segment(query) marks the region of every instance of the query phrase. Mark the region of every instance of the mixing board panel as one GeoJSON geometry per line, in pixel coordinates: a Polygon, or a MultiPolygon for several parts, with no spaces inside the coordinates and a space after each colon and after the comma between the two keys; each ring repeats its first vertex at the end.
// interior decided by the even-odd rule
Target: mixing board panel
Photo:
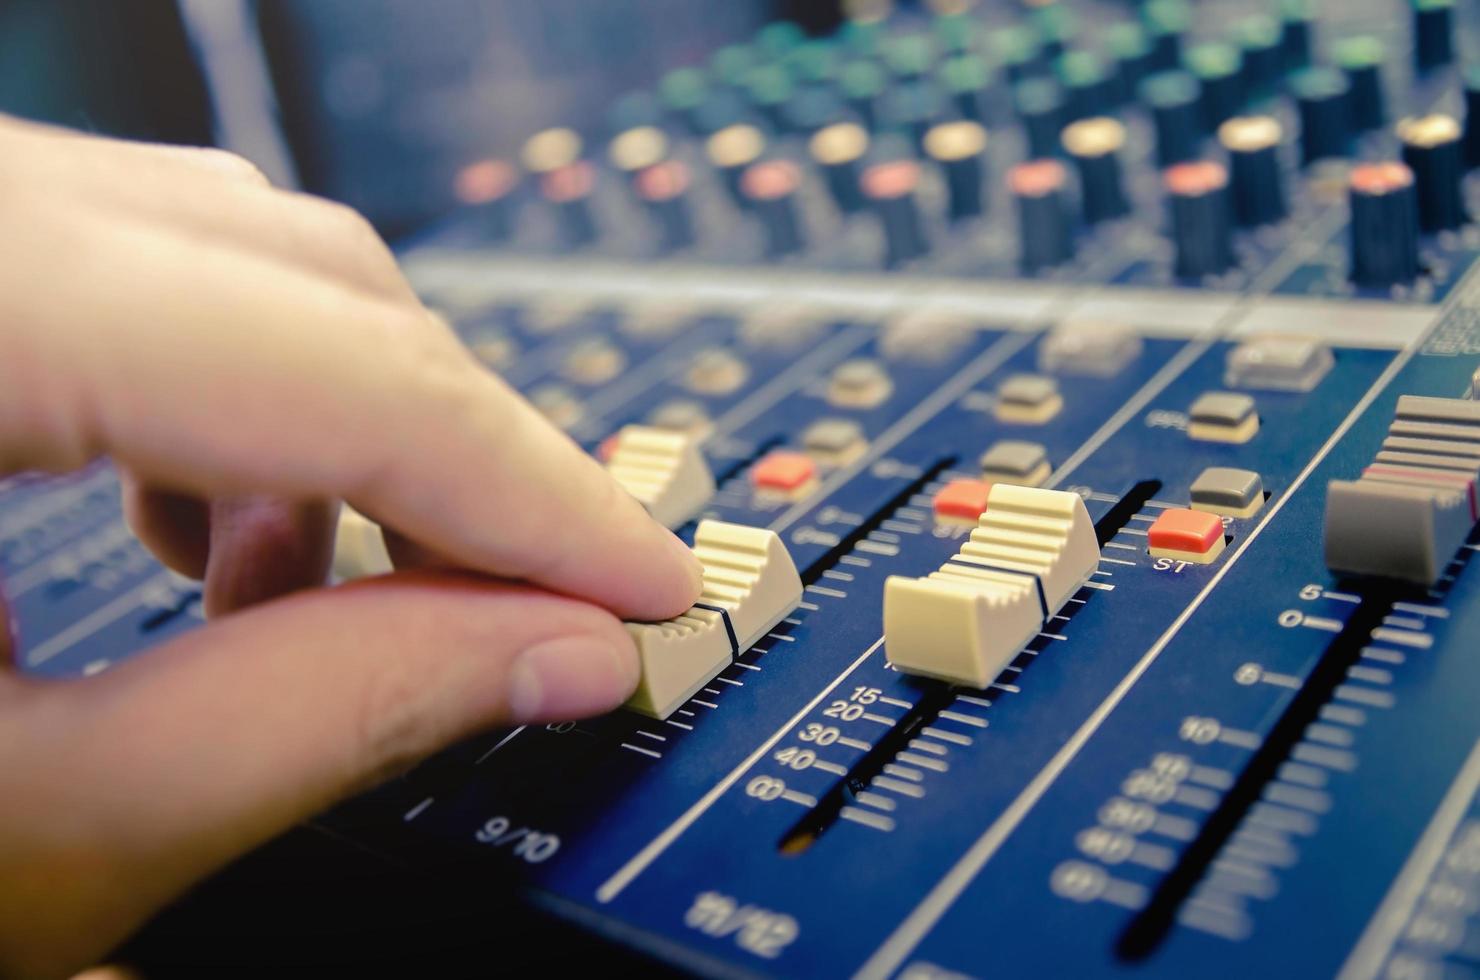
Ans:
{"type": "MultiPolygon", "coordinates": [[[[1467,218],[1465,90],[1452,63],[1471,26],[1436,0],[1263,7],[1151,1],[1139,7],[1049,4],[876,19],[865,8],[836,38],[807,40],[779,24],[615,108],[611,134],[541,133],[514,162],[480,160],[459,178],[468,209],[402,251],[411,279],[479,355],[592,452],[615,457],[631,424],[687,438],[715,479],[695,517],[776,532],[801,577],[802,601],[674,707],[484,734],[322,817],[315,826],[422,870],[471,864],[572,923],[685,969],[706,973],[939,977],[1001,975],[1311,975],[1453,977],[1480,974],[1480,577],[1473,565],[1480,287],[1469,272],[1480,238],[1467,218]],[[885,605],[1008,519],[1013,488],[1087,516],[1098,558],[1052,609],[1035,573],[1043,620],[979,682],[906,664],[907,647],[933,663],[964,634],[899,623],[885,605]]],[[[95,672],[199,620],[198,589],[158,568],[125,531],[111,472],[101,468],[61,480],[13,479],[0,500],[0,561],[30,671],[55,677],[95,672]]]]}

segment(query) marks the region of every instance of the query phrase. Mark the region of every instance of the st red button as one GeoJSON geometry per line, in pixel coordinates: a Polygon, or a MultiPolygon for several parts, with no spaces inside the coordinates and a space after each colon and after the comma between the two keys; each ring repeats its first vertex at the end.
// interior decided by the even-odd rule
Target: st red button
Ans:
{"type": "Polygon", "coordinates": [[[1224,531],[1221,519],[1215,514],[1187,509],[1174,508],[1163,511],[1148,531],[1149,549],[1153,556],[1197,563],[1209,563],[1219,555],[1225,546],[1224,531]]]}

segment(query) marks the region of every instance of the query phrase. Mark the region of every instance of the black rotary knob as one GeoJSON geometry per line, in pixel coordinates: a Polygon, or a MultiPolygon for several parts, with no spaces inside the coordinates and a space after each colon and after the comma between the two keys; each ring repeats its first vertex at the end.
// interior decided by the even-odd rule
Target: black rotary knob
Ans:
{"type": "Polygon", "coordinates": [[[1059,134],[1063,125],[1065,110],[1061,89],[1057,83],[1045,78],[1033,78],[1016,85],[1013,91],[1013,100],[1017,115],[1023,126],[1028,146],[1028,156],[1035,159],[1057,155],[1059,134]]]}
{"type": "Polygon", "coordinates": [[[666,253],[689,248],[695,241],[694,225],[687,195],[691,180],[687,166],[679,160],[666,160],[650,166],[636,174],[633,180],[633,188],[636,195],[646,208],[656,227],[659,250],[666,253]]]}
{"type": "Polygon", "coordinates": [[[1384,53],[1381,41],[1369,36],[1359,36],[1343,39],[1333,47],[1334,60],[1346,75],[1349,83],[1350,115],[1352,126],[1359,131],[1369,131],[1381,127],[1385,119],[1386,110],[1381,74],[1384,53]]]}
{"type": "Polygon", "coordinates": [[[766,138],[758,128],[749,124],[739,123],[722,128],[706,139],[705,150],[710,162],[717,172],[735,204],[742,209],[749,209],[753,202],[741,189],[742,178],[747,169],[761,158],[767,147],[766,138]]]}
{"type": "Polygon", "coordinates": [[[1061,265],[1072,257],[1072,242],[1065,198],[1067,175],[1062,163],[1051,159],[1039,159],[1015,165],[1008,173],[1007,182],[1015,200],[1018,212],[1020,243],[1020,262],[1024,272],[1031,273],[1061,265]]]}
{"type": "Polygon", "coordinates": [[[898,159],[875,164],[864,171],[860,181],[864,196],[873,204],[879,216],[885,239],[885,265],[892,269],[926,254],[928,248],[916,195],[919,187],[921,168],[914,160],[898,159]]]}
{"type": "Polygon", "coordinates": [[[1235,223],[1239,227],[1256,227],[1277,222],[1286,216],[1286,206],[1278,157],[1278,147],[1282,138],[1282,128],[1273,116],[1241,116],[1228,120],[1218,129],[1218,138],[1229,159],[1232,211],[1235,223]]]}
{"type": "Polygon", "coordinates": [[[1466,221],[1461,185],[1464,172],[1461,129],[1454,117],[1437,113],[1401,120],[1397,126],[1404,162],[1412,172],[1416,187],[1418,222],[1421,232],[1428,233],[1455,229],[1466,221]]]}
{"type": "Polygon", "coordinates": [[[750,208],[760,221],[764,237],[766,257],[774,259],[801,252],[804,244],[796,197],[801,185],[801,171],[795,164],[784,160],[769,160],[755,163],[746,168],[741,179],[741,191],[751,203],[750,208]]]}
{"type": "Polygon", "coordinates": [[[1123,124],[1110,117],[1100,116],[1081,120],[1066,127],[1062,134],[1062,144],[1075,165],[1079,176],[1083,217],[1086,225],[1123,217],[1130,209],[1124,192],[1120,154],[1126,142],[1126,130],[1123,124]]]}
{"type": "Polygon", "coordinates": [[[1466,166],[1472,169],[1480,165],[1480,69],[1472,68],[1467,71],[1465,76],[1464,95],[1466,111],[1464,138],[1464,154],[1466,166]]]}
{"type": "Polygon", "coordinates": [[[926,134],[924,145],[927,156],[939,165],[944,176],[948,193],[948,215],[954,221],[977,217],[985,213],[986,205],[983,190],[986,177],[985,151],[988,139],[987,131],[977,123],[965,119],[936,125],[926,134]]]}
{"type": "Polygon", "coordinates": [[[1233,264],[1227,170],[1218,163],[1203,160],[1174,165],[1163,172],[1163,184],[1169,204],[1176,253],[1174,274],[1183,279],[1197,279],[1226,272],[1233,264]]]}
{"type": "Polygon", "coordinates": [[[1384,288],[1413,281],[1418,274],[1418,238],[1416,185],[1412,171],[1404,164],[1394,161],[1357,164],[1349,174],[1351,278],[1359,287],[1384,288]]]}
{"type": "Polygon", "coordinates": [[[1420,73],[1426,73],[1445,66],[1453,60],[1453,49],[1452,0],[1413,0],[1413,37],[1415,66],[1420,73]]]}
{"type": "Polygon", "coordinates": [[[1152,114],[1156,138],[1156,158],[1158,166],[1164,167],[1191,159],[1198,155],[1198,148],[1203,135],[1203,122],[1201,114],[1199,84],[1192,74],[1181,71],[1167,71],[1150,76],[1141,84],[1140,95],[1152,114]]]}
{"type": "Polygon", "coordinates": [[[1349,84],[1345,75],[1336,69],[1321,67],[1304,70],[1291,79],[1291,90],[1297,100],[1301,125],[1301,159],[1304,166],[1323,159],[1346,157],[1351,154],[1352,134],[1349,97],[1349,84]]]}
{"type": "Polygon", "coordinates": [[[859,186],[861,163],[870,145],[869,135],[862,126],[851,122],[841,122],[828,126],[816,132],[809,141],[810,154],[821,170],[830,194],[840,211],[849,214],[862,210],[864,203],[859,186]]]}

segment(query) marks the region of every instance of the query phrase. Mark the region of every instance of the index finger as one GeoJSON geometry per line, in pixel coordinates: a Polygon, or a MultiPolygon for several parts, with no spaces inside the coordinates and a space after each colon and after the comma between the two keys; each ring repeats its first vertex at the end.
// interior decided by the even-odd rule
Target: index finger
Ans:
{"type": "Polygon", "coordinates": [[[24,465],[72,466],[105,451],[160,485],[205,494],[249,492],[295,497],[337,496],[460,565],[591,599],[628,618],[660,619],[683,611],[699,593],[700,571],[688,548],[657,523],[590,458],[499,379],[483,369],[445,327],[418,305],[371,294],[268,255],[206,245],[145,224],[89,228],[87,243],[35,239],[7,272],[44,281],[55,262],[88,291],[16,290],[15,342],[0,363],[0,444],[24,465]]]}

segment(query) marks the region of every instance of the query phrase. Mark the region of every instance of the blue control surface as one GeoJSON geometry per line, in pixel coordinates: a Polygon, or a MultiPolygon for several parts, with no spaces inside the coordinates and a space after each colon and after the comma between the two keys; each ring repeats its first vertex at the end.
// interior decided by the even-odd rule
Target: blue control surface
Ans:
{"type": "MultiPolygon", "coordinates": [[[[704,516],[776,530],[806,584],[802,606],[665,721],[630,714],[483,734],[319,818],[314,825],[420,869],[482,862],[491,878],[582,928],[698,973],[806,976],[1476,976],[1480,966],[1480,572],[1474,534],[1432,589],[1335,576],[1325,566],[1321,538],[1328,480],[1356,478],[1384,438],[1401,394],[1467,398],[1480,360],[1480,287],[1470,266],[1480,244],[1472,224],[1421,236],[1417,277],[1378,288],[1348,282],[1348,161],[1297,168],[1299,137],[1279,145],[1291,217],[1233,240],[1238,264],[1216,277],[1176,277],[1150,116],[1132,100],[1102,106],[1125,121],[1131,216],[1076,235],[1075,257],[1050,272],[1020,274],[1015,205],[1000,176],[1025,155],[1000,64],[986,57],[989,205],[980,223],[947,228],[935,171],[918,190],[930,251],[898,268],[882,268],[882,227],[871,212],[840,219],[805,166],[803,250],[769,266],[759,259],[760,220],[731,206],[696,134],[666,115],[672,158],[688,162],[699,242],[664,256],[619,174],[600,168],[592,201],[600,236],[577,250],[557,244],[555,205],[525,183],[512,235],[485,201],[403,249],[411,280],[478,353],[590,450],[627,423],[688,419],[720,484],[704,516]],[[903,675],[885,660],[881,600],[887,575],[924,575],[956,552],[968,530],[935,520],[933,497],[950,479],[979,477],[979,455],[1001,438],[1042,444],[1052,469],[1045,485],[1079,493],[1097,527],[1103,554],[1089,582],[987,689],[967,689],[903,675]],[[1164,510],[1188,506],[1193,481],[1211,465],[1257,472],[1267,499],[1251,516],[1224,518],[1226,549],[1208,565],[1150,556],[1146,531],[1164,510]],[[817,489],[793,501],[754,492],[750,472],[773,449],[804,450],[802,431],[820,419],[851,419],[867,440],[852,458],[820,462],[817,489]],[[1225,374],[1232,351],[1268,335],[1301,335],[1331,349],[1335,364],[1308,392],[1235,388],[1225,374]],[[1100,377],[1060,370],[1039,360],[1056,328],[1139,337],[1139,353],[1100,377]],[[1187,412],[1200,395],[1231,388],[1253,396],[1260,428],[1246,443],[1193,440],[1187,412]],[[1013,374],[1048,374],[1058,381],[1064,408],[1041,424],[999,419],[997,388],[1013,374]],[[837,403],[828,381],[840,364],[870,360],[889,383],[873,407],[837,403]]],[[[23,669],[53,678],[91,674],[201,621],[198,586],[162,570],[126,532],[113,473],[105,465],[67,478],[0,483],[0,567],[21,633],[23,669]]],[[[1315,60],[1353,34],[1378,39],[1389,116],[1461,111],[1462,89],[1447,59],[1430,65],[1434,9],[1460,49],[1470,26],[1444,4],[1352,3],[1313,19],[1315,60]]],[[[855,23],[821,49],[836,52],[915,32],[1000,55],[1006,41],[1095,47],[1130,8],[1088,5],[1062,24],[1040,9],[1003,42],[998,13],[855,23]]],[[[1250,4],[1202,4],[1182,46],[1245,31],[1250,4]]],[[[1355,159],[1374,162],[1402,156],[1390,125],[1352,136],[1355,159]]],[[[1241,111],[1267,111],[1300,134],[1299,109],[1278,82],[1241,111]]],[[[773,28],[746,51],[793,65],[800,40],[773,28]]],[[[807,163],[805,135],[772,124],[773,159],[807,163]]],[[[1142,13],[1148,32],[1176,21],[1181,6],[1153,0],[1142,13]]],[[[1046,55],[1040,70],[1067,85],[1076,76],[1046,55]]],[[[1432,176],[1412,157],[1421,194],[1432,176]]],[[[1211,140],[1198,155],[1227,157],[1211,140]]]]}

